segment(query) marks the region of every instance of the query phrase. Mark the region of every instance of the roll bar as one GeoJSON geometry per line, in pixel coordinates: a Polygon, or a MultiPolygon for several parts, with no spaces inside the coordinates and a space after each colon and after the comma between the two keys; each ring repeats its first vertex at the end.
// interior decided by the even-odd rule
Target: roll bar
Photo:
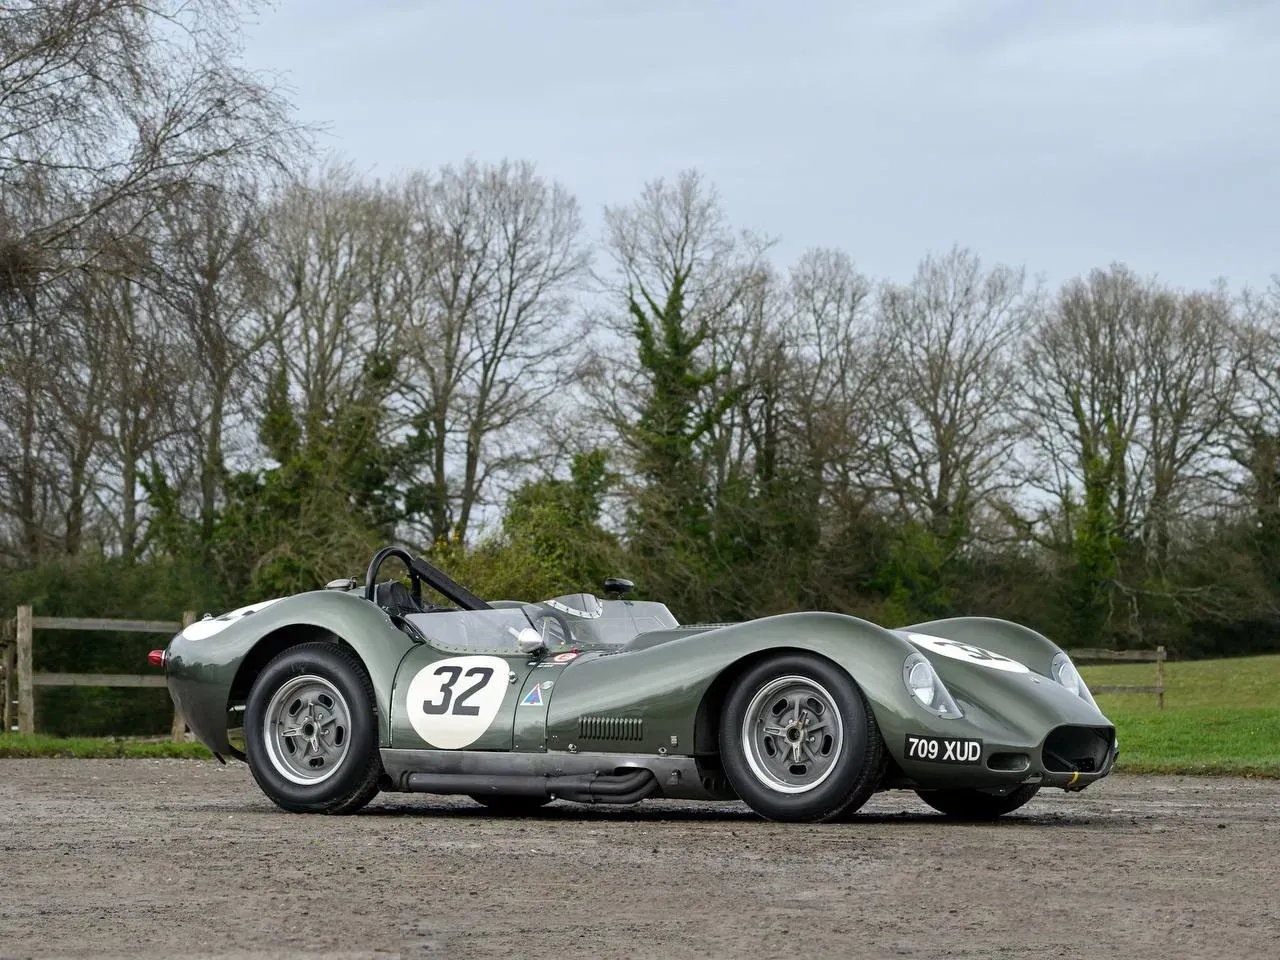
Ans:
{"type": "Polygon", "coordinates": [[[374,601],[377,574],[383,562],[392,556],[400,559],[408,569],[412,584],[412,592],[415,599],[421,601],[421,584],[425,583],[444,597],[464,610],[480,610],[493,609],[490,605],[473,594],[437,568],[399,546],[387,546],[378,551],[372,559],[366,575],[365,596],[370,602],[374,601]]]}

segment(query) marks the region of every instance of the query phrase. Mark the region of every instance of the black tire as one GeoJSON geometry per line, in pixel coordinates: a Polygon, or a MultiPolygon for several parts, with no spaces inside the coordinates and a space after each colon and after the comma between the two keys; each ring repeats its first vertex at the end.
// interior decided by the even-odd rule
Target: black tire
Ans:
{"type": "Polygon", "coordinates": [[[1012,812],[1030,801],[1038,792],[1039,784],[1024,784],[1004,792],[973,789],[917,790],[917,795],[929,806],[953,819],[974,821],[991,820],[1012,812]]]}
{"type": "Polygon", "coordinates": [[[271,660],[255,680],[247,700],[244,724],[246,753],[252,775],[265,794],[282,809],[302,813],[349,814],[361,808],[376,795],[382,769],[378,745],[378,716],[373,685],[362,663],[350,650],[334,642],[309,642],[290,647],[271,660]],[[316,688],[337,691],[348,721],[332,728],[342,727],[341,744],[336,749],[346,750],[317,783],[296,782],[287,775],[290,765],[283,746],[278,757],[273,757],[267,730],[267,711],[274,698],[291,684],[308,683],[304,678],[313,678],[316,688]]]}
{"type": "Polygon", "coordinates": [[[876,721],[861,690],[844,671],[823,658],[808,654],[784,654],[770,658],[748,669],[734,684],[722,708],[719,738],[722,762],[727,779],[740,798],[759,815],[772,820],[798,822],[828,822],[859,809],[880,784],[883,768],[883,743],[876,721]],[[762,730],[762,710],[767,711],[772,700],[790,703],[782,687],[772,696],[771,689],[790,680],[800,681],[792,686],[801,690],[806,682],[825,695],[806,702],[825,709],[824,700],[838,713],[841,735],[839,743],[831,742],[827,756],[815,759],[812,785],[805,785],[804,778],[809,776],[807,763],[788,766],[788,771],[804,770],[797,785],[784,782],[771,765],[788,763],[781,753],[769,760],[765,740],[780,744],[809,740],[799,706],[791,713],[769,715],[793,717],[792,725],[801,724],[796,741],[753,733],[750,742],[745,725],[749,711],[756,715],[750,730],[762,730]],[[798,786],[803,792],[786,792],[798,786]]]}
{"type": "Polygon", "coordinates": [[[552,801],[551,797],[541,797],[522,795],[500,794],[490,795],[471,795],[471,799],[497,813],[505,815],[515,816],[532,814],[552,801]]]}

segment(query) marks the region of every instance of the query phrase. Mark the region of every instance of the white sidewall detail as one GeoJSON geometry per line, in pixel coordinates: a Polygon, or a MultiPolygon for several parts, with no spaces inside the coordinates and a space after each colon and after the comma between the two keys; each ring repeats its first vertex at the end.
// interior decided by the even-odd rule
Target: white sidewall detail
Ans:
{"type": "Polygon", "coordinates": [[[460,656],[435,661],[419,670],[410,682],[406,695],[406,713],[415,731],[426,743],[440,749],[461,749],[479,739],[492,724],[503,702],[509,683],[507,661],[493,656],[460,656]],[[427,704],[442,705],[447,699],[447,710],[439,713],[428,713],[427,704]],[[475,709],[474,715],[456,713],[460,699],[466,701],[460,705],[466,710],[475,709]],[[490,671],[486,680],[484,670],[490,671]],[[483,680],[483,686],[475,685],[483,680]]]}
{"type": "Polygon", "coordinates": [[[1029,668],[1021,663],[975,645],[913,632],[904,634],[912,643],[933,653],[949,658],[1006,672],[1025,674],[1030,673],[1029,668]]]}

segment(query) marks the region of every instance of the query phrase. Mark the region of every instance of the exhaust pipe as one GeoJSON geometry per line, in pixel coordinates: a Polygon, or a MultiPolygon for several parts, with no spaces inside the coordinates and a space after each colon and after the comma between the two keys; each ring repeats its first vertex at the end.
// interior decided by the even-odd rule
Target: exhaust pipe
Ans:
{"type": "Polygon", "coordinates": [[[652,772],[646,769],[633,769],[624,773],[547,776],[509,776],[439,773],[410,773],[405,777],[404,786],[408,791],[450,795],[513,795],[566,800],[583,803],[631,804],[658,793],[658,783],[652,772]]]}

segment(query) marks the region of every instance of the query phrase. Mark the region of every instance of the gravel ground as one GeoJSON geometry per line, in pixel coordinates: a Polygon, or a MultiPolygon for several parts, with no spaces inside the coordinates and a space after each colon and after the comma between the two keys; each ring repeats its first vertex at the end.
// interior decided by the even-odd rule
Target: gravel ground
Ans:
{"type": "Polygon", "coordinates": [[[358,817],[305,817],[278,812],[259,792],[245,768],[196,761],[2,760],[0,764],[0,957],[477,957],[692,958],[959,957],[1280,958],[1280,781],[1114,776],[1081,794],[1047,793],[1005,820],[989,825],[947,824],[907,793],[880,794],[848,825],[801,826],[764,823],[738,804],[651,802],[632,808],[584,807],[558,802],[533,819],[495,817],[467,800],[385,794],[358,817]]]}

